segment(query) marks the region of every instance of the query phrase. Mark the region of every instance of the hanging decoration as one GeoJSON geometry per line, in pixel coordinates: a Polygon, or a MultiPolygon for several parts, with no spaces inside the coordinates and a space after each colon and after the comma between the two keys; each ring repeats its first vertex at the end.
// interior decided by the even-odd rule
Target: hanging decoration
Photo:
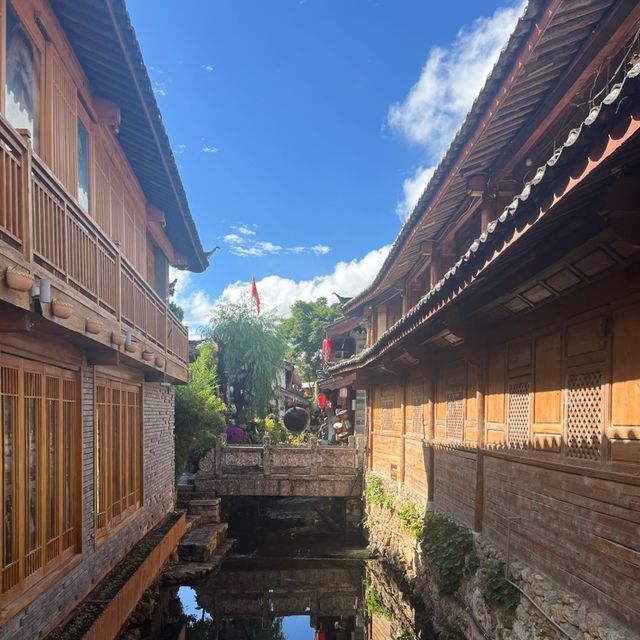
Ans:
{"type": "Polygon", "coordinates": [[[318,407],[321,409],[325,409],[327,405],[327,397],[325,393],[323,392],[318,395],[317,400],[318,407]]]}
{"type": "Polygon", "coordinates": [[[328,338],[324,338],[322,345],[322,358],[325,363],[328,362],[331,357],[332,349],[332,341],[328,338]]]}

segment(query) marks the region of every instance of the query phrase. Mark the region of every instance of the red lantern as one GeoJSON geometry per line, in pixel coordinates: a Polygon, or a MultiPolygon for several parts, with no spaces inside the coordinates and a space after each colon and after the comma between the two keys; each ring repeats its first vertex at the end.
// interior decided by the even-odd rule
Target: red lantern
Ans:
{"type": "Polygon", "coordinates": [[[327,405],[327,397],[325,393],[320,393],[317,399],[317,403],[320,409],[325,409],[327,405]]]}
{"type": "Polygon", "coordinates": [[[332,346],[332,342],[330,338],[325,338],[322,343],[322,358],[326,363],[331,358],[332,346]]]}

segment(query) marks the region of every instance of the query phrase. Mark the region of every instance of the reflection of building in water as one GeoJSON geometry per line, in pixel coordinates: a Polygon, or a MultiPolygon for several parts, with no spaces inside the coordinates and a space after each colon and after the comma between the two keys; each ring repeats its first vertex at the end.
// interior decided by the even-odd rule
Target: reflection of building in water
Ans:
{"type": "Polygon", "coordinates": [[[288,560],[285,566],[263,566],[253,558],[250,565],[237,560],[196,588],[198,605],[211,614],[214,620],[220,623],[226,618],[249,617],[272,618],[286,616],[309,615],[311,627],[325,631],[326,640],[348,640],[364,637],[363,582],[363,569],[361,563],[345,561],[335,562],[306,560],[302,561],[288,560]]]}

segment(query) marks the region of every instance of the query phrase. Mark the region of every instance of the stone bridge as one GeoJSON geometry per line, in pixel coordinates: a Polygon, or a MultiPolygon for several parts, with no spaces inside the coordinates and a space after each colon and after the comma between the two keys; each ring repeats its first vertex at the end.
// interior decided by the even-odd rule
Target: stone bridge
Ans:
{"type": "Polygon", "coordinates": [[[317,438],[312,437],[308,445],[298,446],[272,444],[269,437],[265,437],[263,445],[229,445],[224,434],[219,439],[216,447],[201,460],[195,480],[195,490],[199,496],[207,495],[219,497],[230,496],[275,496],[282,497],[295,496],[360,498],[362,494],[362,485],[364,453],[363,438],[351,436],[347,446],[329,446],[319,444],[317,438]]]}

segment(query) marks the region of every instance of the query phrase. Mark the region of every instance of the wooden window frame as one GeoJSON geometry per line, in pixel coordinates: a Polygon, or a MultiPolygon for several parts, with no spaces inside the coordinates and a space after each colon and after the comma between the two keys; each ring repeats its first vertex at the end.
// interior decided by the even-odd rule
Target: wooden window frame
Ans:
{"type": "Polygon", "coordinates": [[[0,54],[2,59],[0,65],[2,69],[1,76],[1,107],[2,113],[6,118],[6,86],[7,40],[6,25],[8,14],[8,4],[10,3],[15,13],[40,56],[39,99],[39,125],[38,150],[33,149],[33,139],[31,145],[34,153],[40,157],[44,157],[48,148],[48,116],[50,112],[49,105],[48,76],[47,44],[35,21],[33,13],[28,11],[15,0],[0,0],[0,17],[2,25],[1,46],[0,54]]]}
{"type": "Polygon", "coordinates": [[[89,216],[95,220],[94,189],[94,184],[95,180],[94,173],[94,154],[95,140],[93,128],[93,123],[80,99],[78,97],[76,107],[76,111],[77,121],[81,122],[85,128],[88,138],[88,197],[87,210],[85,211],[79,201],[79,190],[80,164],[79,151],[80,147],[78,135],[76,137],[77,175],[77,183],[75,196],[79,207],[83,211],[89,216]]]}
{"type": "MultiPolygon", "coordinates": [[[[141,385],[99,375],[95,380],[94,415],[94,443],[94,517],[96,536],[96,544],[100,544],[110,537],[142,511],[144,503],[144,466],[143,393],[141,385]],[[124,483],[127,493],[114,499],[116,479],[124,483]],[[114,417],[117,406],[118,432],[114,433],[114,417]],[[114,464],[123,472],[117,479],[114,464]],[[114,442],[116,434],[120,447],[116,452],[114,442]],[[101,479],[100,474],[104,468],[105,477],[101,479]],[[117,405],[113,400],[118,397],[117,405]]],[[[118,482],[122,494],[123,485],[118,482]]]]}
{"type": "MultiPolygon", "coordinates": [[[[0,368],[17,372],[17,391],[13,395],[15,416],[12,428],[13,508],[13,562],[5,567],[5,529],[0,537],[0,607],[12,603],[29,589],[63,568],[82,551],[82,503],[81,496],[82,448],[80,375],[77,370],[70,370],[16,356],[1,354],[0,368]],[[36,545],[33,551],[27,551],[28,466],[28,450],[25,383],[28,374],[39,378],[39,392],[31,397],[36,398],[39,418],[35,431],[37,444],[36,465],[37,470],[36,483],[37,516],[36,545]],[[55,533],[51,537],[49,526],[51,486],[48,481],[50,454],[48,439],[52,424],[55,428],[55,500],[55,533]],[[65,414],[65,406],[71,404],[69,463],[69,517],[70,527],[65,529],[65,414]],[[55,420],[49,421],[49,401],[55,402],[55,420]],[[9,574],[11,565],[15,574],[14,578],[9,574]],[[29,555],[32,568],[27,572],[29,562],[29,555]],[[49,387],[48,381],[56,382],[49,387]]],[[[5,520],[4,473],[4,452],[0,462],[2,470],[0,514],[5,520]]],[[[3,442],[5,425],[2,420],[3,442]]]]}

